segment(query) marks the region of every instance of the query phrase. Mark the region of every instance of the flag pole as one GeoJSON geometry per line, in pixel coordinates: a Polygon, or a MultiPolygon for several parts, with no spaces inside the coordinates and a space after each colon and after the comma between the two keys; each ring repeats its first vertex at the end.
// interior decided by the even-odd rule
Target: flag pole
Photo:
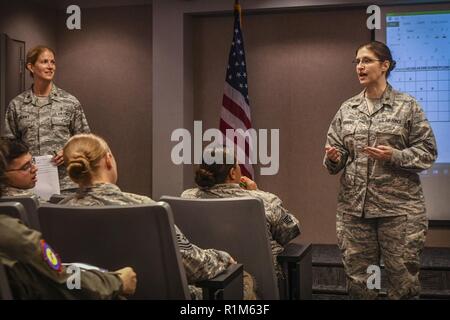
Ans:
{"type": "Polygon", "coordinates": [[[240,0],[235,0],[234,8],[234,12],[238,14],[239,16],[239,21],[241,28],[242,26],[242,12],[241,7],[239,1],[240,0]]]}

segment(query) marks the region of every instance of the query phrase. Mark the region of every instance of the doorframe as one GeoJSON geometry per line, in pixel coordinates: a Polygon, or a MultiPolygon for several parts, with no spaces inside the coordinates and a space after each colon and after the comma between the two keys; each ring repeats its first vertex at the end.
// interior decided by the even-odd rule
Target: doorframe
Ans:
{"type": "Polygon", "coordinates": [[[24,41],[11,38],[5,33],[0,33],[0,131],[3,135],[4,126],[3,126],[7,105],[10,101],[6,101],[6,58],[7,46],[8,40],[17,42],[23,44],[23,51],[20,58],[20,71],[22,75],[20,80],[21,92],[23,92],[25,88],[25,76],[26,70],[25,66],[26,54],[26,42],[24,41]]]}

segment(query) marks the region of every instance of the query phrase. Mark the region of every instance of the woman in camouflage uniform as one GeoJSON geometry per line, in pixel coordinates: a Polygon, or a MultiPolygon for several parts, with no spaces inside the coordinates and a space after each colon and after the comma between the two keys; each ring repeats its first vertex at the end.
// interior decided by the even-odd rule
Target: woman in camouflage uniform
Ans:
{"type": "Polygon", "coordinates": [[[277,262],[277,255],[284,251],[283,246],[300,234],[300,230],[299,221],[283,207],[282,202],[276,195],[258,189],[256,183],[247,177],[241,175],[241,171],[235,157],[229,154],[225,148],[219,147],[207,150],[204,153],[209,154],[215,159],[221,159],[220,163],[213,162],[209,164],[204,161],[196,172],[195,178],[198,188],[189,189],[184,191],[181,196],[185,198],[199,198],[203,199],[214,198],[252,197],[262,199],[265,210],[267,227],[270,240],[273,258],[273,262],[279,278],[282,278],[282,274],[281,269],[277,262]]]}
{"type": "Polygon", "coordinates": [[[63,163],[62,148],[69,138],[78,133],[89,133],[90,131],[87,121],[80,103],[74,96],[59,88],[53,82],[56,69],[55,53],[51,48],[43,46],[37,46],[27,53],[26,67],[34,81],[32,87],[14,98],[7,107],[6,114],[4,135],[10,138],[14,138],[22,141],[28,145],[33,156],[52,155],[55,165],[59,166],[60,187],[62,191],[76,188],[67,175],[63,163]]]}
{"type": "Polygon", "coordinates": [[[422,109],[413,97],[393,89],[386,80],[395,65],[389,49],[384,43],[374,41],[359,47],[354,61],[359,82],[365,88],[362,92],[344,102],[332,121],[328,131],[325,151],[324,164],[330,174],[336,174],[344,169],[340,182],[337,213],[337,231],[338,243],[342,253],[344,266],[347,276],[349,293],[352,298],[373,299],[378,296],[378,291],[371,288],[376,282],[369,283],[369,266],[380,266],[380,255],[384,261],[387,279],[387,296],[392,299],[410,298],[418,295],[420,290],[418,274],[419,268],[419,255],[424,245],[427,223],[423,193],[418,173],[423,170],[431,167],[437,156],[435,137],[422,109]]]}
{"type": "MultiPolygon", "coordinates": [[[[71,138],[63,149],[64,158],[70,178],[81,187],[75,194],[69,196],[59,203],[76,206],[95,206],[138,204],[155,203],[148,197],[130,193],[122,192],[116,184],[117,178],[117,166],[114,158],[106,142],[101,138],[92,134],[80,134],[71,138]]],[[[202,249],[190,242],[175,224],[176,236],[187,278],[189,284],[215,277],[227,269],[230,264],[236,263],[232,257],[226,252],[213,249],[202,249]]],[[[252,299],[254,295],[253,284],[247,274],[243,279],[247,285],[244,289],[244,299],[252,299]]],[[[191,293],[195,298],[201,298],[201,290],[191,285],[190,287],[191,293]]]]}

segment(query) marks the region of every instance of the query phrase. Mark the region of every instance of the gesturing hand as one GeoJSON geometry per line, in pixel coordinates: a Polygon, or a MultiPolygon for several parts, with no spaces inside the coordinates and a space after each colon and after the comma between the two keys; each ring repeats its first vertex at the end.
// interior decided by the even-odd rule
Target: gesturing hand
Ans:
{"type": "Polygon", "coordinates": [[[341,155],[337,148],[333,147],[325,147],[326,157],[333,162],[339,162],[341,157],[341,155]]]}
{"type": "Polygon", "coordinates": [[[364,152],[370,157],[376,160],[383,160],[388,161],[391,159],[393,152],[393,148],[388,146],[380,145],[376,147],[366,147],[364,148],[364,152]]]}

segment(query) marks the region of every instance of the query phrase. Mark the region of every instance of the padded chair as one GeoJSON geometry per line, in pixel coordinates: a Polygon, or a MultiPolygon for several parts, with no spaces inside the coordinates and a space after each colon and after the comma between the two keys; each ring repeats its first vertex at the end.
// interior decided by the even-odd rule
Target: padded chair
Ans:
{"type": "Polygon", "coordinates": [[[287,244],[283,253],[278,256],[278,260],[286,276],[286,280],[278,282],[272,261],[272,255],[267,231],[264,205],[260,199],[253,198],[201,199],[189,199],[167,196],[163,196],[160,200],[169,203],[174,214],[175,222],[192,242],[204,247],[211,247],[227,251],[240,263],[244,263],[244,269],[252,274],[256,279],[259,294],[261,299],[312,299],[312,269],[311,244],[304,245],[293,243],[287,244]]]}
{"type": "Polygon", "coordinates": [[[0,300],[12,300],[13,298],[6,272],[4,267],[3,264],[0,263],[0,300]]]}
{"type": "Polygon", "coordinates": [[[0,202],[0,214],[4,214],[17,219],[21,220],[26,226],[30,227],[29,219],[26,211],[24,207],[21,203],[20,203],[16,201],[12,202],[0,202]]]}
{"type": "Polygon", "coordinates": [[[18,202],[22,204],[25,209],[26,213],[28,217],[29,225],[29,227],[36,230],[40,230],[39,222],[37,214],[37,209],[39,205],[39,201],[37,196],[33,195],[31,196],[22,196],[8,197],[4,197],[0,198],[0,202],[18,202]]]}
{"type": "Polygon", "coordinates": [[[244,264],[244,269],[255,277],[259,298],[269,300],[279,299],[278,281],[272,261],[272,256],[269,239],[267,233],[265,214],[263,203],[260,199],[250,198],[204,199],[191,199],[163,196],[160,200],[170,204],[174,216],[175,222],[191,242],[203,248],[213,248],[226,251],[238,262],[244,264]]]}
{"type": "MultiPolygon", "coordinates": [[[[132,299],[190,299],[186,277],[176,240],[172,214],[169,206],[165,202],[147,205],[90,207],[80,207],[46,204],[39,207],[38,214],[43,235],[52,246],[66,262],[82,262],[113,270],[131,265],[137,274],[138,279],[136,292],[132,299]]],[[[233,266],[226,281],[227,283],[238,281],[240,268],[240,275],[242,279],[242,266],[233,266]]],[[[241,297],[242,295],[242,280],[241,281],[241,297]]]]}

